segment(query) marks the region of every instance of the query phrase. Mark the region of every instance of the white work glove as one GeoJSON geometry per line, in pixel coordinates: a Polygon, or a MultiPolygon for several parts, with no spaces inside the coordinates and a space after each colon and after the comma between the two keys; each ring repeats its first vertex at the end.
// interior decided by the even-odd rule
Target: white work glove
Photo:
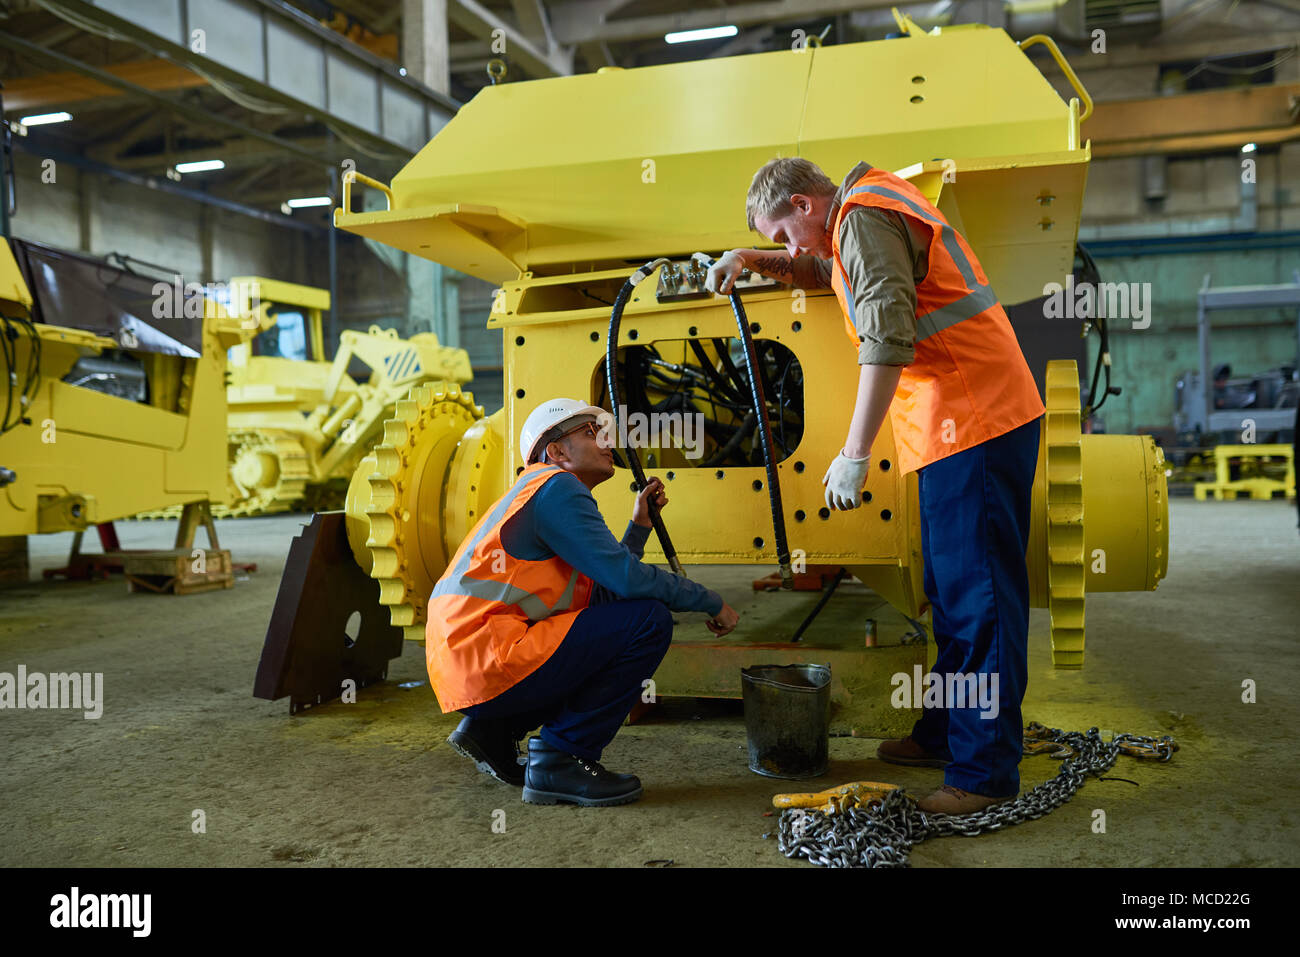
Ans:
{"type": "Polygon", "coordinates": [[[870,454],[860,459],[849,458],[842,451],[831,464],[823,479],[823,483],[826,487],[825,496],[826,506],[834,510],[847,510],[859,507],[862,503],[861,492],[866,480],[870,458],[870,454]]]}
{"type": "Polygon", "coordinates": [[[724,253],[708,270],[705,281],[705,287],[709,292],[726,295],[730,295],[735,281],[746,267],[742,258],[735,251],[729,251],[724,253]]]}

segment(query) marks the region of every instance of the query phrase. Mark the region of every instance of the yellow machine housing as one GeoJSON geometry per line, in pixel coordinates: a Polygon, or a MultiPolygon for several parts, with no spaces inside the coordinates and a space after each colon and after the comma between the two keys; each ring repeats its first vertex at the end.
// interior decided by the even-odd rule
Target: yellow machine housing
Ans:
{"type": "MultiPolygon", "coordinates": [[[[677,283],[700,291],[689,255],[755,245],[745,227],[744,194],[756,169],[776,155],[808,157],[837,179],[861,159],[910,179],[967,238],[1004,304],[1035,298],[1071,271],[1089,153],[1079,129],[1091,106],[1085,91],[1065,104],[1007,33],[975,24],[923,34],[902,17],[910,35],[902,39],[757,54],[486,87],[387,185],[349,172],[335,225],[501,284],[487,322],[504,335],[504,410],[490,419],[460,390],[415,389],[385,426],[385,439],[354,475],[347,500],[349,537],[357,562],[381,583],[381,600],[410,639],[423,639],[428,595],[463,536],[524,465],[516,441],[523,420],[538,402],[558,394],[599,403],[611,300],[637,265],[667,256],[677,283]],[[388,200],[384,211],[351,212],[352,183],[379,188],[388,200]]],[[[1049,364],[1028,561],[1034,605],[1051,607],[1053,652],[1057,667],[1082,666],[1085,592],[1153,589],[1166,571],[1168,544],[1167,502],[1162,454],[1149,437],[1080,435],[1078,375],[1072,361],[1049,364]]],[[[844,341],[843,318],[831,290],[800,292],[765,281],[744,293],[755,340],[774,339],[796,356],[806,383],[800,444],[778,464],[790,548],[807,562],[844,566],[908,617],[924,613],[916,475],[899,475],[888,421],[873,446],[868,505],[847,513],[824,509],[821,475],[842,444],[857,384],[856,358],[844,341]]],[[[925,658],[913,648],[863,648],[862,633],[801,643],[685,639],[680,632],[656,677],[659,693],[739,697],[740,666],[814,660],[834,663],[836,700],[888,700],[887,676],[925,658]]],[[[667,521],[682,562],[770,565],[776,561],[763,467],[698,468],[679,460],[646,468],[664,481],[674,504],[667,521]]],[[[637,286],[623,314],[618,347],[658,345],[666,357],[686,341],[733,337],[737,326],[725,297],[664,295],[663,268],[637,286]]],[[[619,531],[634,502],[629,472],[622,471],[593,491],[604,515],[619,531]]],[[[663,558],[652,537],[646,559],[663,558]]]]}

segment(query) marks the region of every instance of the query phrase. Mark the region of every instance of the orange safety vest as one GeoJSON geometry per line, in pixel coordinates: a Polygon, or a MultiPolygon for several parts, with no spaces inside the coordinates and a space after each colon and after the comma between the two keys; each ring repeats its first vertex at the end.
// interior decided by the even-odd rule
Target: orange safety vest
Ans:
{"type": "Polygon", "coordinates": [[[856,205],[888,209],[921,221],[931,230],[927,276],[917,286],[915,360],[904,368],[889,410],[895,440],[897,464],[904,474],[1006,433],[1045,414],[1045,408],[1010,323],[974,253],[965,240],[913,184],[887,171],[871,168],[845,194],[834,223],[832,242],[834,263],[832,285],[841,306],[849,335],[855,346],[861,341],[855,327],[853,294],[840,254],[839,234],[843,217],[856,205]]]}
{"type": "Polygon", "coordinates": [[[501,529],[548,481],[564,471],[555,465],[535,464],[526,468],[513,486],[473,528],[430,595],[426,631],[426,662],[430,680],[444,714],[492,699],[530,675],[555,652],[580,611],[589,605],[593,581],[558,557],[527,561],[510,556],[501,544],[501,529]]]}

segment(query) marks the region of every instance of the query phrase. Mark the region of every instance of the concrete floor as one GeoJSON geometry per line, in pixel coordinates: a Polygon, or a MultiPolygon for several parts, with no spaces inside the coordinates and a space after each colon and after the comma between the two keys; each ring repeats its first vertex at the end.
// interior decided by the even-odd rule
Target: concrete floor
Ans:
{"type": "MultiPolygon", "coordinates": [[[[63,564],[71,535],[31,537],[33,583],[0,593],[0,672],[104,672],[103,718],[85,721],[78,711],[0,711],[0,864],[36,866],[339,865],[642,865],[657,859],[683,866],[811,866],[783,858],[763,835],[775,827],[769,800],[778,791],[819,789],[852,780],[890,780],[922,794],[941,782],[941,772],[884,765],[875,758],[876,739],[833,737],[829,775],[812,783],[785,785],[748,772],[739,703],[674,700],[620,734],[604,756],[607,766],[640,774],[646,793],[637,804],[611,809],[524,806],[517,791],[482,776],[443,743],[457,717],[440,715],[415,645],[393,663],[388,683],[363,691],[355,705],[333,704],[290,718],[286,705],[252,698],[253,677],[287,549],[302,516],[219,522],[222,544],[260,569],[231,591],[183,597],[128,594],[124,583],[38,583],[40,569],[63,564]],[[192,830],[196,809],[204,812],[206,833],[192,830]]],[[[1173,501],[1170,574],[1156,593],[1097,595],[1088,601],[1087,667],[1078,673],[1051,670],[1045,610],[1033,611],[1026,718],[1057,727],[1175,735],[1182,748],[1167,766],[1122,757],[1114,773],[1137,783],[1090,781],[1071,803],[1040,820],[976,839],[942,838],[916,847],[913,866],[1297,866],[1296,761],[1300,548],[1294,506],[1281,501],[1205,503],[1173,501]],[[1257,704],[1242,703],[1242,681],[1257,682],[1257,704]],[[1091,830],[1097,808],[1106,811],[1106,834],[1091,830]]],[[[719,588],[744,615],[808,596],[756,595],[747,588],[753,569],[707,568],[693,574],[719,588]]],[[[123,547],[169,547],[175,524],[124,522],[118,525],[123,547]]],[[[1057,762],[1034,756],[1021,764],[1025,789],[1054,775],[1057,762]]]]}

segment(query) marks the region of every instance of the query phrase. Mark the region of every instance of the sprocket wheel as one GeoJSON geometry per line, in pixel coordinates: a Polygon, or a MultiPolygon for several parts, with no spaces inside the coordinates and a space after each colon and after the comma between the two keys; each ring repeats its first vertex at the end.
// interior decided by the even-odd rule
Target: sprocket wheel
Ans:
{"type": "Polygon", "coordinates": [[[307,452],[291,433],[277,430],[248,430],[228,432],[228,485],[230,502],[227,506],[213,506],[213,514],[222,517],[234,517],[287,511],[303,497],[310,470],[307,452]]]}
{"type": "Polygon", "coordinates": [[[357,470],[348,495],[349,523],[356,527],[362,516],[352,514],[362,509],[370,530],[358,562],[380,583],[380,602],[390,607],[391,624],[402,628],[407,639],[423,640],[428,598],[460,540],[447,541],[447,515],[462,507],[460,483],[451,480],[461,471],[455,465],[463,438],[485,416],[482,407],[475,404],[472,394],[453,386],[445,389],[417,386],[395,405],[394,418],[385,421],[383,439],[357,470]],[[363,481],[369,489],[358,488],[363,481]]]}
{"type": "Polygon", "coordinates": [[[1085,574],[1084,503],[1080,419],[1080,395],[1077,368],[1074,362],[1056,360],[1048,363],[1046,373],[1045,460],[1048,606],[1050,611],[1052,652],[1055,667],[1065,669],[1082,667],[1084,654],[1085,574]]]}

